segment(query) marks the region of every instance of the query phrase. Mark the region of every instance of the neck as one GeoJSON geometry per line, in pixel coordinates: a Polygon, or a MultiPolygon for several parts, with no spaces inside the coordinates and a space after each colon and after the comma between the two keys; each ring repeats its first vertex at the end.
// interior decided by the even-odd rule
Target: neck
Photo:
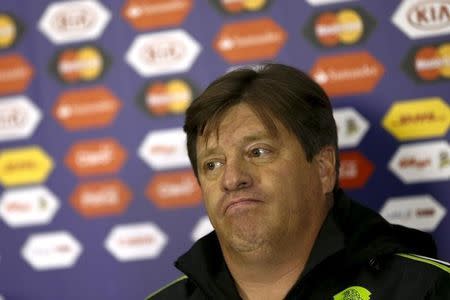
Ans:
{"type": "Polygon", "coordinates": [[[298,279],[303,270],[306,263],[306,258],[302,255],[301,257],[297,257],[297,261],[287,260],[284,262],[269,262],[256,264],[236,265],[230,262],[229,267],[237,286],[238,291],[242,298],[243,299],[283,299],[298,279]]]}
{"type": "Polygon", "coordinates": [[[235,281],[239,293],[244,300],[249,299],[283,299],[294,285],[302,273],[310,254],[315,241],[328,212],[326,209],[323,214],[314,216],[313,226],[301,227],[301,231],[295,236],[299,237],[295,239],[278,240],[264,247],[247,252],[238,252],[229,247],[222,245],[223,254],[227,265],[235,281]]]}

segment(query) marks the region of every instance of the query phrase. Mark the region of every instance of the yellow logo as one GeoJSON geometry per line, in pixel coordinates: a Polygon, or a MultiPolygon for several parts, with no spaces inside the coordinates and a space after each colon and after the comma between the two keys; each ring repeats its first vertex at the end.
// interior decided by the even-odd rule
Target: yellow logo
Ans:
{"type": "Polygon", "coordinates": [[[12,19],[9,15],[2,13],[0,13],[0,49],[2,49],[10,47],[14,42],[16,38],[17,34],[17,29],[16,24],[13,18],[12,19]]]}
{"type": "Polygon", "coordinates": [[[53,161],[39,146],[30,146],[28,147],[24,147],[4,150],[0,152],[0,182],[5,186],[9,186],[40,183],[46,180],[46,179],[53,168],[53,161]]]}
{"type": "Polygon", "coordinates": [[[334,294],[333,300],[370,300],[370,298],[371,292],[364,288],[365,287],[357,286],[353,286],[346,289],[335,295],[334,294]]]}
{"type": "Polygon", "coordinates": [[[382,121],[383,127],[398,139],[402,141],[443,136],[446,134],[450,125],[450,107],[442,98],[436,97],[431,98],[427,98],[415,99],[408,101],[397,102],[393,104],[382,121]]]}

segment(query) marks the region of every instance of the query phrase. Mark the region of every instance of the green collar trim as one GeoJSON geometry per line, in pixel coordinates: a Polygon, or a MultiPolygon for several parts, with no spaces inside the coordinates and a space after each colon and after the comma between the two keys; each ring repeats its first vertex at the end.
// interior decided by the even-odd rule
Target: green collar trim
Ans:
{"type": "Polygon", "coordinates": [[[443,262],[433,259],[421,256],[410,254],[397,253],[396,255],[410,259],[421,262],[429,264],[441,269],[450,274],[450,267],[444,262],[443,262]]]}
{"type": "Polygon", "coordinates": [[[169,283],[153,293],[146,298],[146,300],[150,300],[153,297],[160,292],[177,283],[188,278],[186,275],[184,275],[180,277],[169,283]]]}

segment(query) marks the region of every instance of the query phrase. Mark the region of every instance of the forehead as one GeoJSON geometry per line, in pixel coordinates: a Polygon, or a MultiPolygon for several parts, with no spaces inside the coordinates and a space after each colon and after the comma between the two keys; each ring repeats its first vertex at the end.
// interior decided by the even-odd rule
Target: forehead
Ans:
{"type": "Polygon", "coordinates": [[[256,110],[246,103],[241,103],[233,106],[224,112],[212,122],[208,123],[202,135],[199,135],[197,141],[197,147],[208,148],[220,143],[235,142],[243,140],[250,140],[260,138],[277,138],[280,133],[285,130],[283,126],[271,116],[266,113],[262,113],[256,110]]]}

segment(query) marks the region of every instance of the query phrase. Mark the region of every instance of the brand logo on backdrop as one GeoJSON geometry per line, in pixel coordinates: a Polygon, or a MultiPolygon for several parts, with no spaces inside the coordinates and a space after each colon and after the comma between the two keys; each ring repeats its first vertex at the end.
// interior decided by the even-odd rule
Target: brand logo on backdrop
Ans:
{"type": "Polygon", "coordinates": [[[122,105],[121,101],[112,94],[110,90],[102,86],[92,88],[68,91],[62,94],[55,103],[52,113],[56,120],[60,122],[63,127],[68,130],[78,130],[94,128],[105,127],[111,124],[115,118],[122,105]]]}
{"type": "Polygon", "coordinates": [[[195,61],[201,50],[201,45],[185,31],[181,29],[177,29],[154,33],[142,34],[136,37],[132,43],[126,54],[126,60],[135,70],[139,74],[144,77],[148,77],[168,74],[185,72],[189,70],[195,61]]]}
{"type": "Polygon", "coordinates": [[[380,214],[391,223],[398,224],[424,231],[433,232],[439,224],[446,214],[446,209],[430,195],[416,195],[418,196],[395,197],[387,199],[387,200],[381,209],[380,214]]]}
{"type": "Polygon", "coordinates": [[[42,117],[41,112],[26,96],[15,96],[14,97],[0,98],[0,141],[6,141],[27,138],[31,136],[35,130],[42,117]]]}
{"type": "Polygon", "coordinates": [[[44,225],[50,223],[60,206],[59,201],[53,193],[44,186],[35,186],[18,189],[6,190],[0,199],[0,215],[7,224],[11,227],[20,227],[38,225],[44,225]]]}
{"type": "Polygon", "coordinates": [[[90,40],[94,40],[101,36],[111,17],[109,11],[98,1],[61,1],[52,3],[48,6],[38,22],[38,28],[49,40],[55,44],[60,44],[90,40]]]}
{"type": "Polygon", "coordinates": [[[82,251],[82,246],[68,231],[55,231],[46,233],[32,234],[26,241],[21,251],[21,255],[26,262],[30,264],[33,269],[40,271],[47,270],[71,268],[76,262],[82,251]]]}
{"type": "Polygon", "coordinates": [[[182,128],[171,128],[173,129],[157,130],[148,133],[138,150],[138,154],[142,160],[143,160],[152,168],[156,170],[164,170],[178,168],[186,168],[190,166],[190,162],[187,154],[186,145],[186,135],[182,128]]]}
{"type": "Polygon", "coordinates": [[[450,180],[450,145],[445,141],[431,141],[433,142],[428,142],[405,145],[400,146],[390,161],[388,166],[391,171],[400,178],[400,180],[406,184],[435,181],[450,180]]]}
{"type": "Polygon", "coordinates": [[[68,167],[78,176],[86,176],[103,174],[114,173],[118,172],[121,168],[126,159],[127,155],[126,151],[115,139],[109,138],[102,138],[104,139],[87,140],[78,142],[71,147],[66,155],[65,162],[68,167]]]}
{"type": "Polygon", "coordinates": [[[311,75],[317,83],[321,85],[330,96],[341,96],[346,95],[367,93],[372,91],[376,86],[378,82],[384,74],[384,66],[368,52],[354,52],[344,54],[322,57],[317,60],[310,72],[311,75]]]}
{"type": "Polygon", "coordinates": [[[187,171],[181,171],[166,173],[157,173],[148,184],[146,191],[146,196],[160,208],[166,209],[169,208],[177,208],[198,205],[201,201],[202,195],[195,176],[193,172],[191,170],[187,171]]]}
{"type": "Polygon", "coordinates": [[[335,47],[344,45],[352,45],[365,40],[375,25],[375,21],[369,14],[359,7],[351,7],[333,11],[328,10],[324,12],[314,15],[307,24],[304,30],[305,36],[309,38],[315,45],[325,47],[335,47]]]}
{"type": "Polygon", "coordinates": [[[429,82],[449,80],[450,78],[450,42],[439,44],[429,45],[413,48],[408,54],[402,66],[409,76],[417,82],[429,82]]]}
{"type": "Polygon", "coordinates": [[[339,183],[342,188],[346,188],[350,189],[357,188],[361,188],[365,185],[369,178],[372,174],[374,169],[374,165],[364,156],[360,152],[354,151],[350,151],[348,152],[340,152],[340,159],[339,183]]]}
{"type": "Polygon", "coordinates": [[[0,151],[0,182],[5,186],[12,186],[26,184],[31,184],[40,183],[46,180],[53,168],[53,162],[46,152],[38,146],[26,146],[28,147],[12,148],[0,151]]]}
{"type": "Polygon", "coordinates": [[[145,222],[141,223],[137,223],[124,225],[118,225],[114,227],[108,235],[105,241],[104,246],[117,260],[122,262],[157,258],[163,250],[167,244],[168,238],[165,233],[160,230],[158,226],[150,222],[145,222]]]}
{"type": "Polygon", "coordinates": [[[203,216],[197,223],[194,228],[191,234],[191,240],[195,242],[215,229],[213,227],[208,217],[209,216],[203,216]]]}
{"type": "Polygon", "coordinates": [[[147,85],[139,98],[139,104],[143,109],[145,111],[154,116],[162,116],[170,114],[183,114],[193,99],[193,93],[192,88],[189,83],[181,79],[173,79],[166,82],[158,81],[147,85]]]}
{"type": "Polygon", "coordinates": [[[167,26],[176,26],[182,23],[192,9],[192,0],[127,0],[122,10],[122,15],[136,30],[150,30],[167,26]]]}
{"type": "Polygon", "coordinates": [[[59,201],[52,192],[43,186],[33,186],[35,187],[30,187],[8,190],[5,191],[0,199],[0,215],[6,223],[11,227],[20,227],[38,225],[44,225],[50,223],[59,207],[59,201]]]}
{"type": "Polygon", "coordinates": [[[401,141],[444,136],[447,132],[450,125],[450,108],[446,102],[441,98],[437,97],[431,97],[429,98],[414,99],[407,101],[400,101],[393,104],[382,121],[383,127],[401,141]]]}
{"type": "Polygon", "coordinates": [[[450,32],[450,1],[446,0],[430,0],[426,1],[420,0],[411,0],[407,1],[402,1],[395,12],[392,17],[392,22],[411,39],[421,38],[449,34],[450,32]]]}
{"type": "Polygon", "coordinates": [[[22,56],[18,54],[12,54],[8,55],[0,56],[0,95],[8,94],[13,93],[20,93],[24,91],[28,86],[33,76],[33,70],[31,66],[26,59],[22,56]]]}
{"type": "Polygon", "coordinates": [[[276,22],[267,17],[246,21],[242,21],[226,24],[221,29],[214,40],[213,44],[214,48],[225,60],[231,64],[254,60],[258,60],[271,59],[275,58],[287,39],[287,33],[276,22]]]}
{"type": "Polygon", "coordinates": [[[266,8],[272,0],[210,0],[214,6],[220,9],[220,11],[225,12],[231,14],[237,14],[245,12],[253,12],[260,11],[266,8]]]}
{"type": "Polygon", "coordinates": [[[0,12],[0,50],[4,49],[8,49],[12,47],[16,42],[22,33],[22,27],[19,23],[15,17],[8,13],[0,12]]]}
{"type": "Polygon", "coordinates": [[[354,108],[350,107],[346,107],[344,108],[337,108],[333,110],[333,115],[336,122],[337,127],[338,139],[338,144],[339,148],[343,148],[354,147],[358,146],[361,141],[365,135],[369,128],[369,122],[357,112],[354,108]]]}
{"type": "Polygon", "coordinates": [[[80,48],[69,48],[58,53],[52,62],[52,69],[58,78],[65,83],[72,83],[89,82],[98,79],[102,76],[109,64],[108,59],[100,48],[93,46],[85,46],[80,48]]]}
{"type": "Polygon", "coordinates": [[[306,0],[309,4],[314,6],[319,5],[329,4],[333,3],[337,3],[351,1],[353,0],[306,0]]]}
{"type": "Polygon", "coordinates": [[[91,218],[98,217],[121,214],[126,210],[132,197],[132,193],[126,184],[119,180],[108,180],[106,181],[90,182],[79,185],[72,194],[70,201],[72,205],[79,213],[85,217],[91,218]]]}

